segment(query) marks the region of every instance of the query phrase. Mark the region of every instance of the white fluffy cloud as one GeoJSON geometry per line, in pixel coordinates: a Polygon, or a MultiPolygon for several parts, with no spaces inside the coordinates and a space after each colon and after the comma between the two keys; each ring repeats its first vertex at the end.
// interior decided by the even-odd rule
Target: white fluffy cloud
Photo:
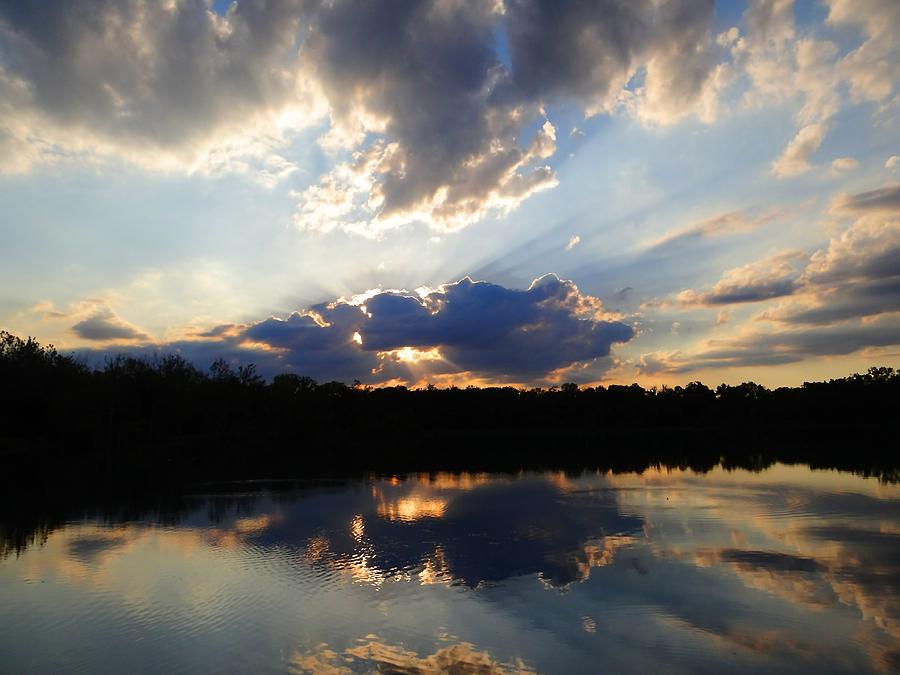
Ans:
{"type": "Polygon", "coordinates": [[[841,157],[833,160],[832,163],[832,169],[836,172],[847,172],[855,170],[859,165],[859,161],[852,157],[841,157]]]}
{"type": "Polygon", "coordinates": [[[862,39],[858,47],[843,56],[833,42],[809,36],[796,37],[793,0],[752,0],[746,13],[747,34],[734,42],[732,50],[735,66],[747,74],[754,84],[746,99],[753,104],[767,104],[774,100],[799,99],[800,105],[795,115],[799,129],[781,156],[772,163],[772,172],[779,177],[786,178],[807,172],[814,166],[810,160],[833,125],[832,120],[843,104],[842,87],[847,87],[854,102],[866,101],[883,102],[893,97],[900,74],[900,7],[892,0],[868,0],[861,2],[846,0],[829,0],[827,22],[833,27],[858,31],[862,39]]]}
{"type": "Polygon", "coordinates": [[[772,164],[772,172],[779,177],[786,177],[804,173],[811,168],[810,158],[820,147],[828,131],[827,125],[823,123],[814,123],[801,128],[789,144],[782,155],[772,164]]]}

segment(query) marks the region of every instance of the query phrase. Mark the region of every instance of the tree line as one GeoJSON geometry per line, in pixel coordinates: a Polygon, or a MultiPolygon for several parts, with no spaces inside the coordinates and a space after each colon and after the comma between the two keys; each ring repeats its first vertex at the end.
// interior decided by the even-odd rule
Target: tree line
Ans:
{"type": "Polygon", "coordinates": [[[376,388],[337,382],[318,383],[307,377],[284,373],[266,382],[251,365],[234,368],[220,359],[205,373],[175,353],[147,359],[124,356],[110,357],[97,369],[50,346],[2,332],[0,336],[0,455],[13,470],[47,472],[77,466],[94,475],[169,473],[231,476],[442,468],[509,468],[526,465],[623,463],[638,466],[657,459],[677,463],[717,462],[731,453],[743,464],[771,461],[776,448],[786,460],[828,459],[831,465],[864,457],[881,468],[895,462],[889,441],[897,435],[900,372],[880,366],[843,378],[773,389],[751,382],[710,388],[698,381],[682,386],[645,388],[638,385],[579,386],[570,383],[548,388],[483,387],[410,389],[402,386],[376,388]]]}

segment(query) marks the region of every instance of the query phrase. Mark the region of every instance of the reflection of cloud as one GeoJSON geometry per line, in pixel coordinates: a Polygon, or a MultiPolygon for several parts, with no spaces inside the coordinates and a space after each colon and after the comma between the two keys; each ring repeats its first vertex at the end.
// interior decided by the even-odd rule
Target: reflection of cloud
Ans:
{"type": "Polygon", "coordinates": [[[379,586],[389,581],[417,581],[421,583],[458,583],[473,587],[514,577],[535,575],[548,585],[561,588],[588,578],[592,568],[611,564],[616,550],[632,544],[632,533],[641,531],[642,522],[637,518],[619,514],[609,494],[575,492],[571,483],[559,473],[539,479],[506,480],[476,475],[460,476],[461,480],[450,480],[446,473],[435,476],[417,476],[408,481],[378,481],[371,486],[369,509],[353,514],[349,526],[316,533],[304,542],[304,556],[310,564],[324,567],[353,581],[379,586]]]}
{"type": "Polygon", "coordinates": [[[820,577],[820,573],[826,569],[824,565],[811,558],[770,551],[753,551],[729,549],[714,550],[702,549],[695,552],[695,563],[703,567],[711,567],[726,564],[746,587],[762,591],[816,611],[822,611],[833,605],[836,596],[820,577]]]}
{"type": "Polygon", "coordinates": [[[388,644],[371,634],[361,644],[345,649],[341,655],[321,644],[309,653],[297,653],[290,659],[289,670],[296,673],[321,673],[327,675],[350,675],[364,667],[368,671],[415,675],[437,675],[448,673],[479,675],[499,675],[503,673],[525,675],[533,673],[521,660],[511,663],[498,662],[487,652],[476,649],[472,644],[464,642],[440,648],[432,654],[422,657],[415,652],[398,645],[388,644]]]}
{"type": "MultiPolygon", "coordinates": [[[[826,472],[814,473],[799,467],[776,467],[755,477],[742,473],[732,476],[718,468],[703,479],[682,471],[646,471],[642,477],[609,475],[608,481],[622,488],[644,484],[645,514],[654,524],[651,543],[657,556],[680,560],[703,570],[726,569],[746,588],[772,595],[796,607],[822,614],[844,605],[856,609],[864,622],[857,627],[857,641],[874,650],[870,655],[876,665],[890,658],[882,643],[900,640],[900,587],[896,582],[900,568],[898,534],[882,524],[894,522],[900,514],[897,486],[883,486],[874,481],[826,472]],[[708,533],[702,541],[682,529],[682,523],[693,523],[697,516],[723,524],[721,532],[708,533]]],[[[758,652],[785,648],[798,653],[809,653],[811,645],[793,636],[750,632],[746,627],[723,628],[728,638],[758,652]]]]}
{"type": "MultiPolygon", "coordinates": [[[[569,562],[574,566],[566,571],[568,577],[563,577],[559,579],[548,578],[543,572],[539,575],[542,581],[550,587],[567,587],[573,582],[582,582],[588,579],[593,568],[602,567],[612,564],[617,550],[630,547],[635,543],[635,537],[631,535],[611,535],[605,537],[590,539],[584,544],[581,550],[569,553],[569,562]]],[[[640,568],[639,573],[646,574],[646,570],[640,568]]],[[[636,558],[631,561],[636,564],[636,558]]]]}
{"type": "Polygon", "coordinates": [[[327,638],[330,643],[295,653],[290,665],[297,672],[350,672],[505,672],[526,667],[512,659],[506,645],[521,646],[529,665],[555,663],[544,648],[562,638],[575,655],[594,657],[613,670],[645,670],[652,660],[672,657],[666,646],[677,645],[674,666],[697,669],[698,659],[723,658],[744,673],[784,669],[820,671],[835,663],[850,671],[893,667],[900,632],[898,486],[835,472],[777,465],[760,474],[717,468],[702,476],[686,470],[649,469],[642,474],[558,474],[510,476],[430,474],[305,487],[298,501],[277,497],[217,507],[216,500],[191,503],[192,512],[178,527],[71,525],[53,532],[43,548],[33,547],[3,567],[22,579],[69,584],[77,591],[103,592],[104,602],[144,616],[165,608],[165,627],[193,625],[204,631],[234,610],[245,618],[271,617],[286,624],[285,639],[292,645],[297,637],[277,612],[296,617],[298,597],[310,621],[309,646],[327,638]],[[441,517],[390,519],[379,515],[380,503],[400,505],[406,500],[443,503],[441,517]],[[417,642],[400,643],[365,634],[384,618],[386,630],[416,631],[417,642]],[[520,641],[523,624],[539,636],[534,644],[520,641]],[[250,596],[263,600],[257,607],[231,601],[250,596]],[[476,634],[479,648],[462,643],[476,634]],[[567,593],[547,593],[540,582],[567,593]]]}

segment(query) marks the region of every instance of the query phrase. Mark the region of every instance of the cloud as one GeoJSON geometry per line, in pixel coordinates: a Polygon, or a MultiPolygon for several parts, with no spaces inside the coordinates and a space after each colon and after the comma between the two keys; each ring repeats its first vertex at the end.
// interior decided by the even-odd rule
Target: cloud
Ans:
{"type": "Polygon", "coordinates": [[[893,183],[880,188],[855,194],[842,194],[837,197],[832,204],[832,210],[836,212],[884,212],[900,211],[900,183],[893,183]]]}
{"type": "Polygon", "coordinates": [[[784,214],[784,210],[773,210],[758,216],[752,216],[742,211],[732,211],[693,223],[683,228],[668,233],[651,243],[649,249],[658,251],[671,249],[707,238],[751,230],[764,226],[778,219],[784,214]]]}
{"type": "Polygon", "coordinates": [[[719,89],[727,83],[727,70],[724,64],[719,64],[721,56],[712,37],[714,2],[706,1],[671,1],[660,4],[657,10],[657,29],[654,36],[654,50],[646,62],[644,84],[637,92],[637,114],[643,120],[654,123],[671,124],[694,112],[705,122],[713,122],[716,115],[716,98],[719,89]]]}
{"type": "Polygon", "coordinates": [[[748,101],[799,100],[798,132],[772,168],[779,177],[807,172],[840,106],[843,82],[858,100],[887,100],[896,83],[896,9],[890,0],[868,0],[869,13],[854,12],[844,0],[830,2],[828,23],[859,28],[863,43],[843,58],[833,43],[795,35],[792,3],[782,0],[752,1],[745,14],[746,36],[731,28],[714,37],[715,7],[712,0],[514,0],[471,3],[422,0],[394,5],[337,1],[233,2],[222,16],[201,0],[166,2],[90,0],[61,7],[53,3],[5,3],[0,10],[0,149],[6,159],[2,171],[22,172],[40,163],[117,157],[153,169],[249,174],[262,187],[273,188],[296,170],[288,149],[295,132],[319,123],[327,127],[320,141],[332,164],[319,179],[296,192],[295,224],[302,230],[320,233],[341,230],[376,238],[407,223],[424,222],[437,231],[457,230],[492,213],[502,214],[559,182],[550,159],[556,154],[557,128],[545,111],[572,104],[588,115],[625,112],[651,124],[671,124],[691,114],[713,122],[721,93],[746,73],[752,85],[748,101]]]}
{"type": "Polygon", "coordinates": [[[807,260],[807,256],[800,251],[788,251],[726,271],[709,292],[699,293],[689,290],[683,291],[676,297],[680,303],[686,305],[705,305],[710,306],[754,302],[791,295],[798,289],[801,271],[797,266],[797,262],[807,260]]]}
{"type": "MultiPolygon", "coordinates": [[[[844,231],[830,240],[828,247],[813,254],[798,283],[803,292],[796,302],[765,313],[761,318],[791,324],[824,324],[855,317],[868,317],[890,312],[900,311],[900,205],[892,213],[872,213],[861,216],[844,231]]],[[[864,208],[871,208],[874,201],[863,193],[848,198],[862,202],[864,208]]]]}
{"type": "Polygon", "coordinates": [[[505,26],[508,37],[515,84],[529,98],[543,103],[571,99],[580,103],[588,115],[611,111],[630,98],[625,86],[643,68],[643,84],[633,92],[629,107],[644,120],[671,124],[686,115],[699,112],[715,70],[716,58],[711,32],[714,10],[713,1],[670,0],[663,2],[642,1],[623,3],[607,0],[597,2],[532,0],[515,0],[505,4],[505,26]]]}
{"type": "Polygon", "coordinates": [[[750,3],[745,13],[744,18],[748,29],[746,39],[749,47],[756,49],[764,48],[777,49],[783,48],[788,42],[794,39],[795,35],[793,8],[793,0],[755,0],[750,3]]]}
{"type": "Polygon", "coordinates": [[[498,7],[490,3],[409,3],[389,11],[378,3],[335,2],[320,6],[311,19],[310,32],[301,50],[301,62],[320,85],[329,103],[333,130],[330,142],[356,149],[352,159],[326,174],[320,182],[301,193],[296,222],[302,229],[328,231],[337,227],[371,235],[417,220],[424,220],[439,230],[451,230],[481,217],[489,209],[509,209],[531,194],[556,184],[556,176],[542,162],[555,151],[555,127],[547,121],[528,145],[518,143],[521,129],[538,115],[538,107],[518,95],[494,48],[494,29],[499,18],[498,7]],[[375,142],[366,143],[367,134],[375,134],[375,142]],[[323,217],[323,206],[333,209],[323,217]]]}
{"type": "Polygon", "coordinates": [[[900,274],[900,204],[893,218],[878,214],[866,215],[858,219],[839,235],[831,239],[827,249],[818,251],[812,257],[804,275],[812,283],[847,283],[852,281],[882,279],[900,274]]]}
{"type": "Polygon", "coordinates": [[[656,107],[687,113],[706,72],[705,62],[681,61],[670,53],[681,44],[707,42],[713,4],[670,0],[656,10],[651,2],[544,2],[517,0],[503,6],[486,3],[411,3],[403,11],[385,12],[383,6],[336,2],[318,11],[300,55],[329,100],[334,135],[356,150],[351,158],[301,193],[295,221],[300,229],[324,232],[339,229],[374,237],[406,223],[423,220],[436,230],[454,230],[495,211],[505,213],[533,194],[557,185],[556,173],[543,162],[556,152],[556,128],[546,120],[527,145],[519,139],[544,106],[572,99],[590,114],[612,110],[635,71],[664,52],[662,82],[647,84],[648,96],[663,88],[656,107]],[[506,67],[496,51],[495,36],[499,24],[505,29],[512,66],[506,67]],[[359,40],[363,28],[378,39],[359,40]],[[376,134],[377,141],[365,143],[366,134],[376,134]]]}
{"type": "Polygon", "coordinates": [[[784,178],[801,174],[811,169],[810,159],[820,146],[847,97],[843,92],[848,88],[853,102],[867,101],[882,102],[890,99],[900,78],[900,61],[897,57],[898,43],[896,37],[900,32],[900,11],[893,0],[868,0],[860,4],[849,0],[830,0],[827,21],[831,28],[857,28],[864,39],[857,47],[842,55],[836,43],[806,35],[797,40],[794,22],[794,4],[792,0],[752,0],[745,14],[747,34],[732,42],[732,68],[748,76],[753,86],[746,92],[745,101],[752,106],[769,105],[774,101],[797,100],[800,104],[795,114],[798,130],[780,158],[773,162],[772,171],[776,176],[784,178]]]}
{"type": "Polygon", "coordinates": [[[840,65],[841,73],[850,85],[851,94],[855,100],[882,101],[891,96],[900,78],[900,57],[897,37],[900,33],[900,6],[892,0],[829,0],[829,10],[827,22],[840,27],[849,26],[859,28],[865,36],[864,42],[844,57],[840,65]]]}
{"type": "Polygon", "coordinates": [[[641,54],[651,42],[652,4],[647,2],[618,3],[602,0],[598,2],[514,0],[506,3],[505,22],[516,87],[529,99],[544,102],[563,99],[575,99],[591,113],[612,109],[617,98],[641,60],[641,54]]]}
{"type": "Polygon", "coordinates": [[[854,170],[859,166],[859,161],[852,157],[841,157],[833,160],[831,164],[833,169],[838,172],[846,172],[854,170]]]}
{"type": "Polygon", "coordinates": [[[789,324],[824,325],[848,319],[876,316],[889,312],[900,311],[900,278],[894,277],[873,281],[859,281],[843,286],[832,286],[812,289],[809,294],[793,303],[762,313],[758,319],[789,324]]]}
{"type": "MultiPolygon", "coordinates": [[[[3,130],[21,145],[44,147],[44,156],[77,153],[115,154],[142,165],[165,167],[222,161],[221,155],[267,154],[266,137],[253,136],[257,125],[277,132],[277,120],[294,107],[302,107],[300,72],[295,66],[295,43],[302,24],[302,1],[292,0],[276,3],[244,2],[232,4],[224,17],[216,14],[202,1],[156,3],[89,0],[64,6],[49,2],[3,3],[0,9],[0,90],[16,94],[5,103],[3,130]]],[[[27,169],[42,153],[21,157],[13,170],[27,169]]]]}
{"type": "Polygon", "coordinates": [[[900,166],[900,156],[896,155],[891,155],[885,162],[885,168],[892,171],[898,166],[900,166]]]}
{"type": "Polygon", "coordinates": [[[578,235],[571,236],[566,245],[565,248],[566,251],[570,251],[578,245],[581,241],[581,237],[578,235]]]}
{"type": "MultiPolygon", "coordinates": [[[[841,194],[832,201],[830,212],[836,214],[855,214],[859,217],[829,241],[827,246],[808,256],[799,251],[786,251],[726,271],[710,291],[684,290],[675,297],[683,305],[721,305],[754,302],[795,295],[803,295],[814,299],[818,297],[834,307],[838,297],[853,294],[862,312],[848,316],[866,316],[873,305],[862,300],[865,296],[883,303],[881,311],[888,311],[896,304],[888,298],[895,284],[894,278],[900,274],[900,184],[892,184],[884,187],[854,194],[841,194]]],[[[768,319],[787,316],[783,311],[764,315],[768,319]]],[[[687,233],[704,232],[707,228],[695,226],[687,233]]]]}
{"type": "Polygon", "coordinates": [[[548,160],[556,151],[556,127],[542,116],[546,106],[572,102],[590,115],[626,108],[656,123],[670,123],[695,112],[709,118],[709,94],[717,59],[711,32],[714,10],[713,0],[562,1],[520,0],[469,3],[422,0],[389,7],[381,3],[304,0],[234,2],[222,16],[201,0],[157,2],[90,0],[63,7],[49,3],[7,3],[0,11],[0,77],[0,142],[7,171],[25,171],[36,164],[75,158],[119,157],[148,168],[201,171],[214,175],[232,172],[251,173],[260,185],[271,188],[295,170],[286,150],[293,132],[329,120],[320,144],[333,155],[334,165],[318,181],[299,191],[295,222],[301,229],[323,232],[339,229],[374,237],[409,222],[424,221],[437,230],[457,229],[492,212],[505,213],[533,194],[558,184],[548,160]],[[497,39],[505,34],[509,58],[497,39]],[[637,74],[641,86],[627,89],[637,74]]]}
{"type": "Polygon", "coordinates": [[[801,128],[782,154],[772,165],[772,172],[779,177],[788,177],[807,172],[812,168],[809,158],[820,148],[828,129],[827,125],[822,123],[814,123],[801,128]]]}
{"type": "MultiPolygon", "coordinates": [[[[220,357],[243,363],[254,361],[265,373],[293,372],[324,380],[382,382],[398,380],[413,384],[431,375],[524,383],[550,377],[554,371],[581,363],[591,364],[609,355],[613,344],[630,341],[635,331],[604,311],[598,299],[581,293],[573,283],[551,274],[536,279],[525,291],[467,279],[414,293],[376,289],[352,298],[317,305],[284,318],[271,318],[252,324],[225,324],[194,335],[194,339],[148,346],[133,352],[175,351],[203,366],[220,357]]],[[[93,339],[112,339],[102,336],[102,330],[95,330],[93,339]]],[[[105,322],[94,329],[111,328],[105,322]]]]}
{"type": "Polygon", "coordinates": [[[42,320],[75,322],[69,330],[75,335],[84,340],[100,342],[148,342],[153,338],[145,332],[119,317],[104,298],[86,298],[71,303],[65,308],[57,308],[52,302],[46,301],[38,302],[30,308],[31,313],[38,315],[42,320]]]}
{"type": "Polygon", "coordinates": [[[788,251],[727,271],[711,290],[703,292],[684,291],[675,297],[683,305],[718,306],[783,298],[779,305],[758,315],[749,329],[745,327],[734,336],[705,342],[692,354],[655,353],[642,355],[642,368],[647,372],[684,372],[701,368],[789,363],[816,356],[847,354],[865,348],[900,344],[900,185],[889,185],[883,188],[838,196],[830,210],[836,214],[851,214],[856,217],[845,229],[831,238],[826,246],[807,256],[799,252],[788,251]],[[777,323],[778,331],[767,332],[759,328],[760,322],[777,323]]]}
{"type": "Polygon", "coordinates": [[[71,330],[82,339],[101,342],[112,341],[146,341],[150,339],[149,335],[118,317],[110,308],[102,308],[87,318],[80,321],[72,326],[71,330]]]}
{"type": "Polygon", "coordinates": [[[702,369],[778,365],[802,361],[810,358],[850,354],[865,348],[900,344],[900,317],[891,314],[870,321],[846,323],[809,329],[773,332],[749,331],[734,337],[706,341],[702,347],[693,353],[671,352],[653,352],[640,356],[639,371],[646,373],[685,373],[702,369]]]}

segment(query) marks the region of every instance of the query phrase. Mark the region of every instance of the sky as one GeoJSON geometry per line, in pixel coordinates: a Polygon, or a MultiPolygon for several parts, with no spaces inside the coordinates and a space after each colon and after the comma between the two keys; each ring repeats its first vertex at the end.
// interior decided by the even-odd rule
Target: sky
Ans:
{"type": "Polygon", "coordinates": [[[0,329],[39,340],[100,365],[108,355],[180,353],[204,369],[216,359],[257,366],[266,377],[284,373],[367,384],[553,386],[564,382],[670,384],[756,381],[769,386],[793,385],[900,363],[900,6],[896,0],[755,1],[653,0],[436,0],[381,2],[334,0],[83,0],[76,3],[0,1],[0,329]]]}

